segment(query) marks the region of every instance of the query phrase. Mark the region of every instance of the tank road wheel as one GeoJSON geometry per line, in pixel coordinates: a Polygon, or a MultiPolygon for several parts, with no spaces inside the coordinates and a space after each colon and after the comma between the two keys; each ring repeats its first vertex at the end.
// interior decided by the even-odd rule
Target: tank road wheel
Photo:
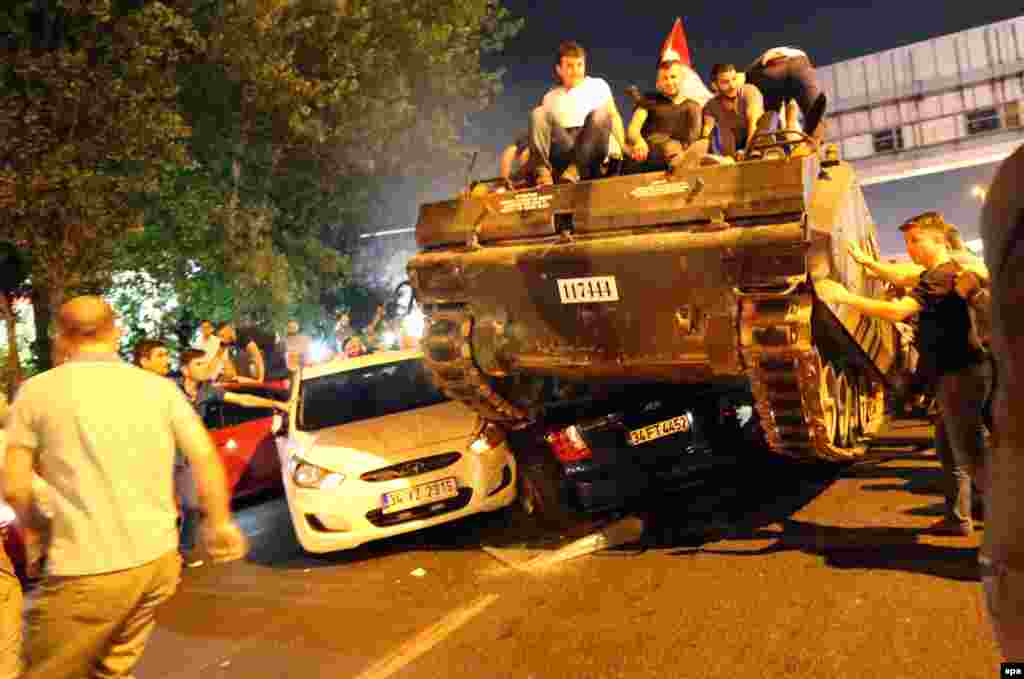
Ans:
{"type": "Polygon", "coordinates": [[[838,376],[837,391],[837,427],[835,443],[839,447],[849,447],[852,443],[855,426],[857,403],[852,385],[846,374],[842,373],[838,376]]]}
{"type": "Polygon", "coordinates": [[[825,364],[824,369],[820,371],[820,395],[824,426],[827,441],[831,443],[836,441],[839,418],[839,385],[835,370],[831,364],[825,364]]]}

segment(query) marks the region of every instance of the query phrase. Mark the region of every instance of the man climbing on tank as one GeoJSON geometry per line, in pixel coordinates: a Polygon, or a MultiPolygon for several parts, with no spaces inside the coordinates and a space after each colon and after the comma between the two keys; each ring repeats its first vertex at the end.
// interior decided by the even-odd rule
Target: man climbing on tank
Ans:
{"type": "Polygon", "coordinates": [[[692,68],[689,51],[681,20],[677,18],[672,30],[662,46],[657,73],[656,92],[641,96],[635,87],[628,89],[636,104],[627,133],[627,155],[631,160],[629,171],[637,171],[673,168],[683,165],[694,165],[707,152],[708,142],[697,143],[701,138],[701,108],[711,95],[692,68]]]}
{"type": "Polygon", "coordinates": [[[958,290],[958,277],[963,269],[951,257],[947,242],[948,226],[938,213],[926,212],[911,219],[901,226],[911,259],[923,269],[910,295],[893,301],[876,300],[852,293],[835,281],[823,280],[815,282],[816,293],[824,300],[840,304],[847,304],[863,314],[899,323],[918,314],[917,347],[920,355],[917,373],[935,383],[940,409],[944,440],[950,448],[949,477],[952,486],[947,496],[947,516],[929,529],[931,533],[962,536],[972,535],[972,477],[981,490],[985,490],[985,465],[987,461],[982,414],[991,383],[991,367],[973,329],[968,303],[963,290],[958,290]]]}
{"type": "MultiPolygon", "coordinates": [[[[819,143],[824,137],[824,117],[827,101],[818,84],[815,69],[805,51],[791,47],[776,47],[765,52],[737,77],[737,88],[747,84],[755,85],[763,97],[763,112],[758,121],[756,134],[770,132],[776,124],[780,110],[785,104],[786,110],[784,126],[788,129],[795,124],[797,111],[803,114],[803,132],[819,143]]],[[[806,145],[802,145],[795,151],[801,155],[810,152],[806,145]]]]}
{"type": "Polygon", "coordinates": [[[541,104],[531,112],[529,124],[530,149],[530,165],[538,185],[551,185],[555,174],[560,174],[560,181],[572,183],[600,176],[602,165],[609,154],[610,142],[613,136],[621,149],[625,146],[625,135],[622,120],[609,87],[604,79],[586,76],[586,53],[583,47],[573,41],[566,41],[560,44],[554,70],[560,84],[544,96],[541,104]]]}

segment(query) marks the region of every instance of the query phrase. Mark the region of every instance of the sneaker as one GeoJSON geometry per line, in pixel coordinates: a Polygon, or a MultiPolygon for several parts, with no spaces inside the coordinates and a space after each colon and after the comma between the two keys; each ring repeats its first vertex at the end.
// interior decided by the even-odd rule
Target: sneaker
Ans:
{"type": "Polygon", "coordinates": [[[971,522],[958,522],[948,519],[942,519],[924,530],[925,534],[964,537],[972,536],[973,531],[973,527],[971,522]]]}
{"type": "Polygon", "coordinates": [[[542,166],[536,170],[536,186],[548,186],[554,183],[550,169],[542,166]]]}
{"type": "Polygon", "coordinates": [[[578,183],[580,180],[579,170],[575,164],[570,164],[561,175],[560,180],[565,183],[578,183]]]}

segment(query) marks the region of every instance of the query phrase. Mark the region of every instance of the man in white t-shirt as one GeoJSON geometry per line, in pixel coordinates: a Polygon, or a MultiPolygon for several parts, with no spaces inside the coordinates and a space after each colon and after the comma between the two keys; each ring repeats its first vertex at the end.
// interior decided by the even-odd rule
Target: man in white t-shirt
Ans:
{"type": "Polygon", "coordinates": [[[531,162],[539,185],[553,184],[553,174],[559,171],[562,181],[573,182],[598,176],[601,165],[608,155],[613,136],[620,148],[625,148],[624,126],[609,85],[605,80],[586,76],[586,53],[580,45],[572,41],[565,41],[559,46],[558,59],[554,69],[560,84],[545,95],[541,104],[531,112],[529,129],[531,162]]]}

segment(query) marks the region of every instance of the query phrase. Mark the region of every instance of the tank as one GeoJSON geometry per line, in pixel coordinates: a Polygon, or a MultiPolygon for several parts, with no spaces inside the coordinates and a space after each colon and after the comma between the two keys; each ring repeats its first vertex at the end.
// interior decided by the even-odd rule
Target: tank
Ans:
{"type": "Polygon", "coordinates": [[[423,342],[426,363],[439,387],[489,420],[515,429],[536,419],[542,405],[560,393],[553,385],[602,383],[615,380],[747,386],[765,443],[775,452],[803,460],[851,461],[864,454],[867,438],[884,424],[886,387],[905,370],[903,351],[895,325],[819,299],[814,289],[829,278],[864,296],[884,298],[882,283],[866,277],[845,251],[851,239],[878,256],[875,228],[852,167],[836,158],[790,157],[769,141],[761,158],[732,164],[690,167],[515,191],[476,189],[454,200],[421,205],[416,233],[419,252],[407,263],[410,280],[427,320],[423,342]]]}

